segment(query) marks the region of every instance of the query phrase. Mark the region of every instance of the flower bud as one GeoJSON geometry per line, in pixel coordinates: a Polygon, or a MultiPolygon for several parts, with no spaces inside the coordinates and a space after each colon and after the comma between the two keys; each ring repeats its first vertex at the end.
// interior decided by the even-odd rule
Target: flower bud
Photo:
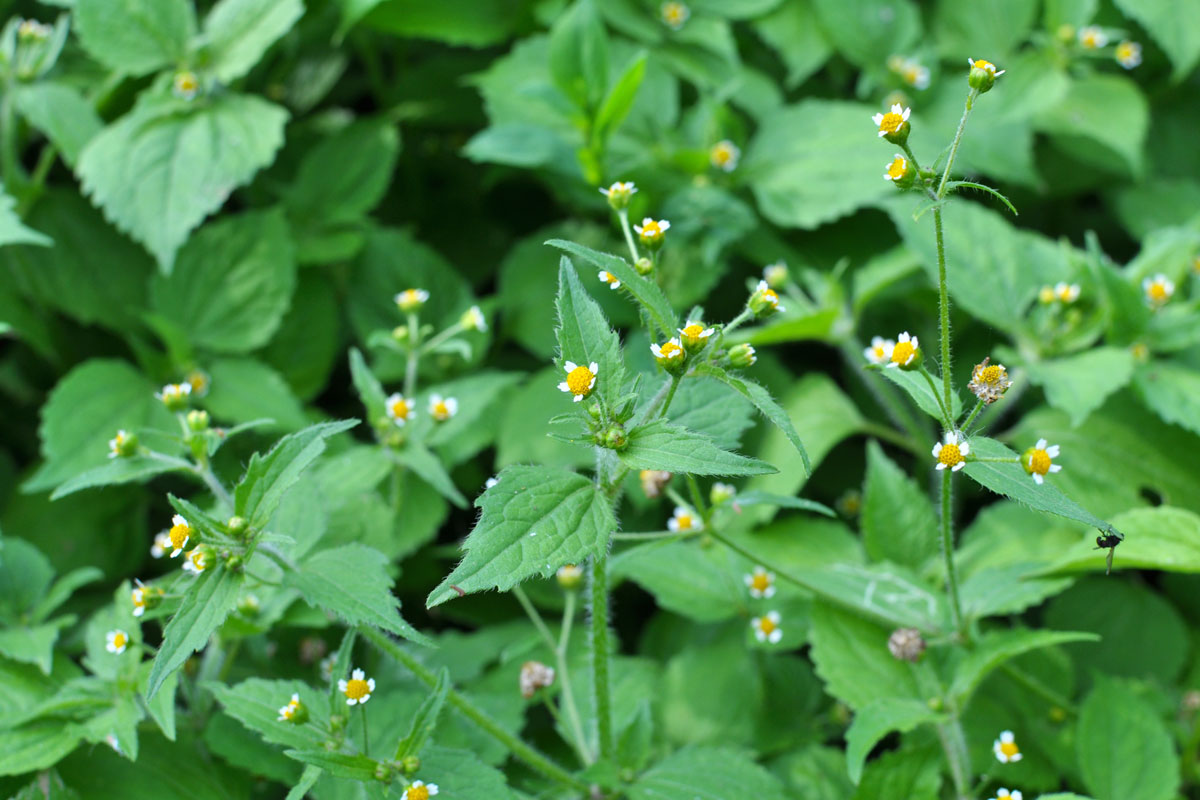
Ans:
{"type": "Polygon", "coordinates": [[[710,502],[715,506],[724,504],[732,500],[736,495],[736,488],[729,484],[717,482],[711,487],[710,494],[710,502]]]}
{"type": "Polygon", "coordinates": [[[600,443],[603,447],[614,450],[621,450],[625,448],[628,443],[628,437],[624,428],[619,425],[612,425],[603,432],[600,443]]]}
{"type": "Polygon", "coordinates": [[[186,70],[181,70],[175,74],[172,84],[172,91],[175,96],[181,99],[189,101],[195,98],[200,90],[200,84],[198,78],[193,72],[186,70]]]}
{"type": "Polygon", "coordinates": [[[897,153],[887,167],[883,177],[887,180],[892,181],[897,188],[904,190],[912,187],[916,177],[916,171],[906,157],[902,154],[897,153]]]}
{"type": "Polygon", "coordinates": [[[301,725],[308,721],[309,717],[308,711],[298,694],[293,693],[288,703],[279,709],[278,721],[297,725],[301,725]]]}
{"type": "Polygon", "coordinates": [[[189,430],[198,433],[202,432],[208,429],[210,420],[207,412],[203,410],[192,410],[187,413],[186,422],[189,430]]]}
{"type": "Polygon", "coordinates": [[[376,780],[384,783],[388,783],[393,779],[394,775],[393,767],[389,764],[384,762],[378,762],[375,767],[375,771],[374,776],[376,780]]]}
{"type": "Polygon", "coordinates": [[[968,59],[970,67],[968,77],[968,85],[982,94],[990,90],[995,83],[996,79],[1006,71],[1002,70],[997,71],[996,66],[984,60],[968,59]]]}
{"type": "Polygon", "coordinates": [[[109,440],[109,458],[124,458],[136,455],[138,451],[138,438],[135,434],[120,428],[113,439],[109,440]]]}
{"type": "Polygon", "coordinates": [[[530,699],[538,691],[543,688],[547,688],[553,684],[555,677],[555,669],[537,661],[527,661],[522,666],[519,679],[520,690],[523,698],[530,699]]]}
{"type": "Polygon", "coordinates": [[[619,211],[628,208],[633,194],[637,192],[637,188],[633,182],[624,182],[618,181],[610,185],[607,189],[601,188],[599,191],[606,196],[609,204],[613,209],[619,211]]]}
{"type": "Polygon", "coordinates": [[[649,258],[643,257],[639,257],[634,264],[635,269],[640,275],[647,276],[653,272],[653,263],[649,258]]]}
{"type": "Polygon", "coordinates": [[[401,769],[405,774],[410,776],[416,773],[421,768],[421,761],[419,757],[415,755],[409,755],[404,757],[400,763],[401,769]]]}
{"type": "Polygon", "coordinates": [[[777,293],[769,287],[766,281],[762,280],[758,284],[755,290],[749,299],[748,306],[752,313],[757,317],[764,318],[784,309],[779,303],[779,298],[777,293]]]}
{"type": "Polygon", "coordinates": [[[912,628],[899,628],[892,633],[888,639],[887,646],[891,654],[897,659],[915,663],[919,660],[925,649],[926,645],[918,629],[912,628]]]}
{"type": "Polygon", "coordinates": [[[391,333],[393,340],[400,344],[407,342],[409,335],[408,326],[402,325],[394,327],[391,333]]]}
{"type": "Polygon", "coordinates": [[[261,609],[261,604],[257,596],[252,593],[249,593],[238,598],[237,609],[242,616],[249,617],[254,617],[258,615],[261,609]]]}
{"type": "Polygon", "coordinates": [[[239,536],[247,530],[247,521],[242,516],[231,516],[227,522],[226,526],[231,534],[235,536],[239,536]]]}
{"type": "Polygon", "coordinates": [[[844,517],[851,518],[857,517],[861,512],[863,503],[863,499],[861,491],[854,489],[848,489],[835,501],[835,507],[840,514],[844,517]]]}
{"type": "Polygon", "coordinates": [[[785,263],[781,261],[765,267],[763,271],[763,278],[771,288],[778,289],[785,285],[789,278],[789,271],[785,263]]]}
{"type": "Polygon", "coordinates": [[[757,359],[755,348],[749,344],[743,343],[729,348],[728,355],[731,365],[736,368],[747,368],[755,364],[757,359]]]}
{"type": "Polygon", "coordinates": [[[407,313],[414,313],[420,310],[428,300],[430,295],[427,290],[416,288],[409,288],[395,295],[394,300],[401,311],[407,313]]]}
{"type": "Polygon", "coordinates": [[[583,571],[579,566],[572,564],[568,564],[559,568],[556,573],[556,579],[561,589],[568,591],[573,591],[578,589],[582,585],[583,577],[583,571]]]}
{"type": "Polygon", "coordinates": [[[186,410],[189,404],[189,399],[192,389],[191,383],[186,383],[179,384],[167,384],[155,395],[169,411],[178,412],[186,410]]]}

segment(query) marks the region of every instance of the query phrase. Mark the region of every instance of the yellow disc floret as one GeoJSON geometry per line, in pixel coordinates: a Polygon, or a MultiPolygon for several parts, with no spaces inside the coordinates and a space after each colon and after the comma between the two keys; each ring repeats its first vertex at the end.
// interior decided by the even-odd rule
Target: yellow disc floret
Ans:
{"type": "Polygon", "coordinates": [[[891,359],[893,363],[900,364],[906,364],[912,357],[916,349],[913,345],[911,341],[900,341],[893,347],[891,359]]]}
{"type": "Polygon", "coordinates": [[[578,366],[568,373],[566,380],[568,386],[571,393],[575,395],[585,395],[589,392],[593,378],[591,371],[585,366],[578,366]]]}
{"type": "Polygon", "coordinates": [[[367,681],[360,679],[352,679],[347,682],[345,693],[348,698],[358,701],[369,693],[369,687],[367,681]]]}
{"type": "Polygon", "coordinates": [[[188,543],[192,533],[192,530],[186,520],[181,515],[175,514],[172,520],[172,526],[168,534],[173,551],[170,556],[176,557],[188,543]]]}
{"type": "Polygon", "coordinates": [[[947,468],[952,468],[961,463],[964,459],[959,446],[954,443],[947,443],[943,445],[938,456],[938,460],[940,464],[947,468]]]}

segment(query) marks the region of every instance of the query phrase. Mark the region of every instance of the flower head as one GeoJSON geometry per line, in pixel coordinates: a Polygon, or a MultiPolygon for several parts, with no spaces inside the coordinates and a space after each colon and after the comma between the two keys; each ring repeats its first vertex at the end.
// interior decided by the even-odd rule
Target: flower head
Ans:
{"type": "Polygon", "coordinates": [[[669,519],[667,525],[669,530],[675,532],[686,532],[703,530],[703,522],[691,509],[681,506],[677,506],[674,511],[673,517],[669,519]]]}
{"type": "Polygon", "coordinates": [[[712,327],[705,327],[703,322],[688,320],[683,328],[678,329],[683,346],[690,352],[696,352],[702,349],[716,330],[712,327]]]}
{"type": "Polygon", "coordinates": [[[537,691],[543,688],[547,688],[553,684],[555,677],[555,669],[540,662],[531,660],[525,662],[522,666],[519,678],[519,685],[522,698],[531,699],[537,691]]]}
{"type": "Polygon", "coordinates": [[[158,559],[162,557],[173,548],[172,542],[168,531],[164,530],[159,532],[155,536],[154,541],[150,549],[150,553],[154,559],[158,559]]]}
{"type": "Polygon", "coordinates": [[[146,596],[145,589],[140,586],[131,590],[131,601],[133,608],[132,614],[136,617],[140,617],[145,613],[146,607],[146,596]]]}
{"type": "Polygon", "coordinates": [[[456,398],[452,397],[443,398],[440,394],[432,394],[429,399],[429,413],[437,422],[444,422],[449,420],[457,413],[458,407],[458,402],[456,398]]]}
{"type": "Polygon", "coordinates": [[[727,354],[729,358],[731,366],[737,368],[746,368],[754,365],[757,360],[756,351],[754,347],[747,343],[744,343],[730,347],[727,354]]]}
{"type": "Polygon", "coordinates": [[[560,587],[565,590],[572,590],[576,589],[581,585],[583,578],[583,572],[582,568],[574,564],[565,564],[556,571],[556,579],[560,587]]]}
{"type": "Polygon", "coordinates": [[[197,368],[190,371],[184,380],[192,387],[192,394],[197,397],[204,397],[207,393],[211,384],[211,376],[202,370],[197,368]]]}
{"type": "MultiPolygon", "coordinates": [[[[192,537],[193,531],[185,518],[178,514],[172,516],[172,526],[167,533],[167,537],[172,550],[169,556],[173,558],[179,555],[192,537]]],[[[156,537],[156,544],[159,542],[156,537]]]]}
{"type": "Polygon", "coordinates": [[[1021,463],[1025,470],[1037,484],[1042,485],[1045,474],[1061,472],[1062,466],[1052,462],[1053,459],[1059,457],[1060,447],[1056,445],[1047,446],[1047,440],[1043,438],[1037,441],[1034,447],[1030,448],[1024,452],[1021,458],[1021,463]]]}
{"type": "Polygon", "coordinates": [[[914,368],[919,364],[921,355],[918,338],[909,334],[908,332],[903,332],[898,337],[895,344],[891,346],[886,354],[888,368],[914,368]]]}
{"type": "Polygon", "coordinates": [[[1019,761],[1023,757],[1015,741],[1014,735],[1012,731],[1006,730],[1001,733],[998,739],[994,741],[993,749],[997,759],[1002,763],[1011,763],[1019,761]]]}
{"type": "Polygon", "coordinates": [[[1007,788],[1002,787],[997,789],[996,796],[991,800],[1022,800],[1022,793],[1018,790],[1009,791],[1007,788]]]}
{"type": "Polygon", "coordinates": [[[614,275],[606,270],[602,270],[597,274],[600,281],[609,285],[610,290],[616,290],[620,288],[622,282],[614,275]]]}
{"type": "MultiPolygon", "coordinates": [[[[415,780],[405,790],[402,800],[425,800],[439,793],[438,785],[431,783],[427,784],[419,780],[415,780]]],[[[1020,800],[1019,796],[1016,800],[1020,800]]]]}
{"type": "Polygon", "coordinates": [[[1053,289],[1055,297],[1064,304],[1070,304],[1075,302],[1079,297],[1081,293],[1081,288],[1079,284],[1069,284],[1065,282],[1059,282],[1053,289]]]}
{"type": "Polygon", "coordinates": [[[430,293],[426,290],[418,288],[409,288],[394,295],[394,301],[402,312],[409,313],[419,311],[429,299],[430,293]]]}
{"type": "Polygon", "coordinates": [[[31,19],[23,19],[18,26],[17,35],[23,41],[43,41],[49,38],[53,31],[53,27],[47,24],[31,19]]]}
{"type": "Polygon", "coordinates": [[[665,239],[665,233],[670,227],[669,221],[665,220],[656,221],[649,217],[643,218],[642,225],[635,225],[634,229],[638,234],[643,245],[652,250],[661,247],[665,239]]]}
{"type": "Polygon", "coordinates": [[[566,373],[566,380],[558,384],[558,388],[562,391],[574,395],[574,402],[580,402],[591,393],[595,385],[598,372],[598,363],[592,362],[586,366],[578,365],[571,361],[565,361],[563,366],[566,373]]]}
{"type": "Polygon", "coordinates": [[[785,311],[784,307],[780,305],[778,293],[770,287],[766,280],[760,280],[748,301],[748,307],[757,317],[765,317],[778,312],[785,311]]]}
{"type": "Polygon", "coordinates": [[[899,71],[902,78],[908,85],[918,90],[923,90],[929,87],[931,80],[931,74],[929,69],[918,62],[914,60],[906,60],[899,71]]]}
{"type": "Polygon", "coordinates": [[[338,690],[347,697],[347,705],[352,706],[358,704],[366,703],[375,689],[375,682],[373,678],[366,678],[364,671],[360,669],[353,669],[350,680],[340,679],[338,683],[338,690]]]}
{"type": "Polygon", "coordinates": [[[460,319],[460,323],[464,330],[486,332],[488,328],[487,323],[482,311],[478,305],[473,305],[467,311],[463,313],[460,319]]]}
{"type": "Polygon", "coordinates": [[[789,280],[789,271],[785,262],[779,261],[765,267],[763,271],[763,278],[771,288],[777,289],[783,286],[789,280]]]}
{"type": "Polygon", "coordinates": [[[634,183],[617,181],[612,184],[607,188],[600,188],[599,191],[607,197],[610,206],[616,210],[619,210],[627,208],[631,200],[632,195],[638,191],[634,183]]]}
{"type": "Polygon", "coordinates": [[[397,426],[404,426],[409,420],[413,419],[416,413],[414,403],[399,393],[394,393],[386,398],[385,405],[388,416],[394,421],[397,426]]]}
{"type": "Polygon", "coordinates": [[[898,103],[894,103],[888,113],[878,113],[873,116],[873,121],[878,127],[878,136],[896,144],[903,144],[906,140],[910,129],[909,118],[912,108],[905,107],[898,103]]]}
{"type": "Polygon", "coordinates": [[[970,87],[983,93],[991,89],[998,77],[1004,74],[1005,70],[997,70],[994,64],[982,59],[976,60],[968,58],[969,69],[968,82],[970,87]]]}
{"type": "Polygon", "coordinates": [[[117,629],[108,632],[106,636],[106,650],[111,653],[119,655],[123,653],[129,644],[129,636],[125,631],[117,629]]]}
{"type": "Polygon", "coordinates": [[[211,564],[212,553],[210,549],[204,546],[200,546],[188,552],[183,567],[184,570],[194,575],[198,575],[207,569],[211,564]]]}
{"type": "Polygon", "coordinates": [[[660,10],[660,15],[663,23],[673,30],[680,30],[689,18],[691,13],[689,8],[684,3],[673,0],[669,0],[661,5],[660,10]]]}
{"type": "Polygon", "coordinates": [[[129,457],[135,455],[137,451],[138,440],[136,435],[129,432],[124,429],[119,429],[116,433],[115,437],[108,442],[109,452],[108,458],[129,457]]]}
{"type": "Polygon", "coordinates": [[[144,584],[139,580],[135,579],[136,586],[131,591],[132,616],[137,617],[143,616],[147,609],[151,609],[157,606],[162,600],[164,593],[162,589],[144,584]]]}
{"type": "Polygon", "coordinates": [[[1120,66],[1127,70],[1131,70],[1142,64],[1142,46],[1138,42],[1126,40],[1119,43],[1115,50],[1115,59],[1120,66]]]}
{"type": "Polygon", "coordinates": [[[160,400],[169,411],[181,411],[187,408],[189,397],[192,391],[191,383],[164,385],[160,392],[155,393],[155,397],[160,400]]]}
{"type": "Polygon", "coordinates": [[[781,617],[777,611],[769,611],[765,615],[751,619],[750,623],[757,641],[775,644],[782,640],[781,617]]]}
{"type": "Polygon", "coordinates": [[[919,660],[925,649],[926,644],[918,629],[905,627],[895,630],[889,637],[887,644],[888,649],[894,658],[915,663],[919,660]]]}
{"type": "Polygon", "coordinates": [[[883,175],[884,179],[891,181],[899,188],[906,188],[912,185],[915,180],[916,174],[910,163],[904,155],[897,153],[894,157],[893,161],[889,162],[883,175]]]}
{"type": "Polygon", "coordinates": [[[298,693],[293,693],[288,703],[280,708],[277,721],[297,724],[301,724],[307,719],[307,713],[298,693]]]}
{"type": "Polygon", "coordinates": [[[758,599],[768,599],[774,596],[776,592],[774,573],[768,571],[760,566],[756,566],[751,573],[743,576],[744,582],[748,589],[751,597],[758,599]]]}
{"type": "Polygon", "coordinates": [[[715,481],[710,490],[710,501],[715,506],[722,505],[734,499],[737,491],[733,485],[715,481]]]}
{"type": "Polygon", "coordinates": [[[665,369],[670,371],[679,367],[684,363],[685,352],[679,339],[673,338],[661,346],[656,343],[651,343],[650,348],[656,362],[665,369]]]}
{"type": "Polygon", "coordinates": [[[731,172],[737,167],[741,153],[740,149],[730,140],[721,140],[710,149],[710,160],[713,166],[725,172],[731,172]]]}
{"type": "Polygon", "coordinates": [[[1101,28],[1097,26],[1086,26],[1078,30],[1078,41],[1083,48],[1091,50],[1099,49],[1105,47],[1108,43],[1108,37],[1105,31],[1101,28]]]}
{"type": "Polygon", "coordinates": [[[864,357],[871,363],[876,365],[886,363],[890,360],[890,354],[895,346],[895,341],[877,336],[872,337],[870,346],[864,349],[864,357]]]}
{"type": "Polygon", "coordinates": [[[182,70],[175,74],[173,79],[172,90],[176,97],[184,100],[189,101],[195,98],[199,91],[200,85],[197,76],[190,71],[182,70]]]}
{"type": "Polygon", "coordinates": [[[672,476],[671,472],[659,470],[640,470],[639,477],[643,491],[647,498],[652,499],[659,497],[663,488],[670,480],[672,476]]]}
{"type": "Polygon", "coordinates": [[[936,443],[933,448],[932,453],[937,460],[936,470],[950,469],[956,472],[962,469],[966,464],[965,458],[970,452],[969,443],[959,433],[951,431],[945,434],[943,442],[936,443]]]}
{"type": "Polygon", "coordinates": [[[988,404],[993,403],[1002,397],[1011,385],[1012,380],[1008,377],[1005,366],[1001,364],[989,365],[990,357],[986,357],[983,362],[975,366],[972,373],[972,378],[968,385],[969,390],[979,399],[988,404]]]}
{"type": "Polygon", "coordinates": [[[1147,302],[1154,307],[1162,306],[1170,300],[1175,290],[1175,283],[1165,275],[1160,273],[1152,277],[1148,277],[1143,280],[1142,286],[1147,302]]]}

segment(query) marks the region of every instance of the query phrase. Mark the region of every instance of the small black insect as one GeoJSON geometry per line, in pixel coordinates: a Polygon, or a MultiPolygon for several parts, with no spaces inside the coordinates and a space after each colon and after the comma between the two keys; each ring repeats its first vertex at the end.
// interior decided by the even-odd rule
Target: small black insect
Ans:
{"type": "Polygon", "coordinates": [[[1102,531],[1100,535],[1096,537],[1096,549],[1107,549],[1108,551],[1106,558],[1106,575],[1110,574],[1114,555],[1115,549],[1124,539],[1124,535],[1118,532],[1110,526],[1104,531],[1102,531]]]}

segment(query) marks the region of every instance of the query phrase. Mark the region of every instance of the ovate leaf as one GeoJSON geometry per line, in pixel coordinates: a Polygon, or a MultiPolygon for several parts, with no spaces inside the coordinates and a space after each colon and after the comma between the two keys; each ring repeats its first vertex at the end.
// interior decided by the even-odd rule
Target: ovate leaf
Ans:
{"type": "MultiPolygon", "coordinates": [[[[1125,537],[1114,553],[1113,569],[1144,569],[1186,573],[1200,573],[1200,515],[1187,510],[1168,506],[1134,509],[1114,517],[1112,524],[1124,533],[1125,537]]],[[[1105,552],[1096,550],[1094,538],[1089,536],[1061,554],[1060,560],[1042,570],[1042,575],[1105,570],[1105,552]]]]}
{"type": "Polygon", "coordinates": [[[178,610],[164,629],[162,643],[156,655],[147,684],[146,697],[152,700],[169,675],[181,666],[192,653],[204,647],[212,634],[223,622],[236,605],[244,576],[219,565],[203,571],[186,590],[178,610]]]}
{"type": "Polygon", "coordinates": [[[760,800],[785,800],[788,796],[780,780],[737,750],[711,747],[691,747],[678,751],[664,759],[642,775],[627,791],[630,800],[679,800],[685,796],[689,800],[727,800],[738,796],[760,800]]]}
{"type": "Polygon", "coordinates": [[[331,611],[351,625],[371,625],[424,644],[433,644],[428,638],[418,632],[399,615],[399,602],[391,591],[392,582],[386,573],[387,558],[375,549],[359,544],[351,544],[318,553],[304,561],[297,570],[286,574],[284,583],[299,590],[309,604],[331,611]]]}
{"type": "Polygon", "coordinates": [[[1133,374],[1134,360],[1129,348],[1097,347],[1068,357],[1027,364],[1027,370],[1031,382],[1043,386],[1048,404],[1067,413],[1073,425],[1078,426],[1112,394],[1126,385],[1133,374]]]}
{"type": "Polygon", "coordinates": [[[19,111],[30,123],[44,134],[59,150],[68,164],[74,165],[83,148],[102,127],[102,122],[91,104],[73,87],[66,84],[49,81],[41,81],[32,84],[18,85],[14,97],[19,111]]]}
{"type": "Polygon", "coordinates": [[[436,728],[437,720],[443,706],[451,684],[448,670],[444,666],[439,673],[437,683],[413,716],[407,735],[400,740],[393,760],[398,762],[410,755],[418,755],[436,728]]]}
{"type": "Polygon", "coordinates": [[[625,289],[647,310],[663,335],[669,338],[676,335],[677,318],[666,296],[655,282],[639,274],[625,259],[615,255],[598,251],[573,242],[552,238],[547,244],[565,251],[588,262],[592,267],[609,272],[617,278],[625,289]]]}
{"type": "Polygon", "coordinates": [[[549,46],[549,72],[557,87],[581,108],[590,111],[597,107],[606,89],[609,67],[608,45],[604,26],[593,0],[575,0],[567,10],[559,14],[550,31],[549,46]]]}
{"type": "Polygon", "coordinates": [[[889,630],[862,619],[849,612],[821,602],[814,604],[810,637],[813,658],[818,673],[825,682],[827,692],[843,701],[853,709],[864,709],[873,702],[885,698],[922,700],[914,675],[908,664],[893,657],[887,649],[889,630]]]}
{"type": "Polygon", "coordinates": [[[495,588],[505,591],[537,573],[546,578],[565,563],[578,564],[603,550],[616,526],[610,501],[588,478],[565,470],[546,467],[511,466],[501,472],[496,483],[475,501],[482,512],[480,519],[464,543],[465,556],[456,568],[429,596],[427,603],[431,608],[459,594],[495,588]]]}
{"type": "Polygon", "coordinates": [[[850,727],[846,733],[846,757],[848,770],[851,780],[857,784],[861,778],[864,764],[872,748],[891,731],[908,732],[919,725],[938,721],[942,715],[930,708],[926,701],[897,698],[881,698],[872,702],[857,712],[850,727]]]}
{"type": "Polygon", "coordinates": [[[134,75],[142,75],[183,60],[196,27],[195,13],[192,3],[187,0],[76,0],[73,19],[84,48],[98,60],[110,68],[134,75]]]}
{"type": "Polygon", "coordinates": [[[18,244],[24,244],[42,246],[49,246],[53,244],[50,238],[24,225],[14,209],[15,200],[0,188],[0,246],[18,244]]]}
{"type": "Polygon", "coordinates": [[[1069,642],[1086,641],[1096,641],[1100,638],[1096,633],[1014,629],[990,632],[979,638],[974,644],[974,648],[957,666],[949,692],[957,698],[960,707],[965,707],[974,691],[989,673],[1015,657],[1034,650],[1069,642]]]}
{"type": "MultiPolygon", "coordinates": [[[[941,378],[930,370],[928,378],[919,371],[910,371],[886,367],[878,371],[885,377],[905,391],[923,412],[938,420],[944,419],[942,408],[944,396],[941,378]]],[[[950,397],[951,401],[949,411],[952,422],[958,420],[962,412],[962,403],[957,391],[952,388],[950,397]]]]}
{"type": "Polygon", "coordinates": [[[371,119],[358,122],[322,139],[306,153],[286,200],[290,212],[303,224],[323,224],[357,220],[376,206],[386,192],[400,148],[400,140],[395,126],[386,119],[371,119]]]}
{"type": "Polygon", "coordinates": [[[241,722],[245,727],[258,733],[268,742],[301,749],[322,747],[326,737],[318,729],[328,724],[328,707],[324,691],[318,691],[298,680],[270,680],[252,678],[232,686],[216,683],[211,686],[213,693],[229,715],[241,722]],[[280,708],[289,702],[293,694],[299,694],[300,700],[313,719],[314,725],[281,724],[278,718],[280,708]]]}
{"type": "Polygon", "coordinates": [[[1138,368],[1134,376],[1134,389],[1143,402],[1161,418],[1167,422],[1176,424],[1200,434],[1200,372],[1177,363],[1165,361],[1155,361],[1138,368]]]}
{"type": "Polygon", "coordinates": [[[1119,800],[1135,796],[1142,800],[1168,800],[1177,796],[1180,783],[1178,759],[1171,734],[1155,709],[1125,686],[1109,678],[1098,676],[1094,688],[1081,707],[1076,732],[1077,757],[1084,783],[1095,800],[1119,800]]]}
{"type": "Polygon", "coordinates": [[[569,259],[564,255],[560,261],[557,306],[559,317],[557,332],[561,359],[585,367],[594,362],[599,366],[594,391],[611,404],[618,398],[623,387],[624,369],[619,340],[596,301],[587,293],[569,259]]]}
{"type": "Polygon", "coordinates": [[[752,402],[787,438],[796,449],[802,461],[806,475],[811,474],[812,468],[808,453],[786,410],[775,400],[765,388],[756,383],[736,377],[715,366],[707,365],[699,371],[703,374],[709,375],[727,384],[752,402]]]}
{"type": "Polygon", "coordinates": [[[873,559],[890,561],[918,569],[937,552],[937,520],[926,493],[893,462],[876,442],[871,441],[867,451],[867,477],[864,492],[861,522],[864,544],[868,553],[873,559]]]}
{"type": "Polygon", "coordinates": [[[720,449],[707,437],[661,420],[656,420],[633,430],[629,435],[627,446],[617,453],[624,464],[632,469],[661,470],[698,475],[756,475],[776,472],[775,468],[764,462],[720,449]]]}
{"type": "Polygon", "coordinates": [[[210,49],[214,73],[223,83],[235,80],[249,71],[273,43],[288,32],[304,11],[302,0],[222,0],[209,12],[204,24],[204,32],[210,49]]]}
{"type": "Polygon", "coordinates": [[[321,749],[319,750],[286,750],[285,755],[304,763],[318,767],[333,776],[367,782],[374,781],[377,762],[367,756],[359,754],[353,755],[321,749]]]}
{"type": "MultiPolygon", "coordinates": [[[[287,113],[281,108],[256,97],[227,92],[191,105],[175,103],[146,103],[116,121],[93,138],[80,156],[77,172],[87,191],[112,222],[145,245],[167,273],[173,265],[175,254],[195,226],[223,204],[233,190],[249,181],[256,172],[271,163],[282,142],[287,113]]],[[[116,21],[120,18],[101,2],[116,21]]]]}

